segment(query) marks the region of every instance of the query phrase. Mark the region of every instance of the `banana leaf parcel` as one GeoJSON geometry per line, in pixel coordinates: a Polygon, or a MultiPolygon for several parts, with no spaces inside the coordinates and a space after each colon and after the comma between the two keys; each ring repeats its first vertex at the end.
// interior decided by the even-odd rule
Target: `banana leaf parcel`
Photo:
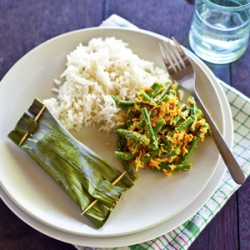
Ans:
{"type": "Polygon", "coordinates": [[[64,190],[80,207],[83,212],[92,202],[98,200],[94,204],[84,215],[99,228],[103,226],[123,192],[132,187],[133,183],[124,175],[116,184],[111,184],[123,173],[102,159],[94,152],[86,146],[75,139],[58,121],[44,105],[41,101],[35,99],[29,109],[23,115],[18,122],[15,128],[9,133],[8,137],[38,163],[64,190]]]}

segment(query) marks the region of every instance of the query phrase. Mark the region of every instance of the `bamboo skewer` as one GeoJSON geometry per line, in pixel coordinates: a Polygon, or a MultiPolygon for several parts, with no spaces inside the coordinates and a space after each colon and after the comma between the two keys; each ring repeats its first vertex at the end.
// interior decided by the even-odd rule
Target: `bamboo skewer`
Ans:
{"type": "MultiPolygon", "coordinates": [[[[96,198],[95,200],[88,205],[81,214],[82,215],[88,211],[91,207],[95,205],[98,201],[96,198]]],[[[112,182],[113,186],[114,185],[126,174],[126,171],[124,172],[119,176],[118,175],[117,179],[112,182]]]]}
{"type": "MultiPolygon", "coordinates": [[[[26,131],[26,132],[19,143],[19,146],[21,146],[28,136],[29,135],[29,131],[26,131]]],[[[40,111],[39,112],[34,119],[35,122],[38,120],[44,110],[46,106],[44,105],[40,111]]]]}
{"type": "Polygon", "coordinates": [[[40,111],[34,119],[34,121],[37,121],[43,112],[46,107],[46,105],[43,105],[42,109],[40,111]]]}

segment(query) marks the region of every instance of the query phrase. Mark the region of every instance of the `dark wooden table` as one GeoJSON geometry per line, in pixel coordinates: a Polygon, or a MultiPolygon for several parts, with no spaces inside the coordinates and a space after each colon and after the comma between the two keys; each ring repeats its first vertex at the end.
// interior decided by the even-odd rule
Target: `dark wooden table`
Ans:
{"type": "MultiPolygon", "coordinates": [[[[168,37],[174,36],[184,45],[188,48],[188,34],[194,9],[193,5],[184,0],[118,0],[100,0],[96,1],[88,0],[46,0],[42,1],[24,0],[0,0],[0,81],[14,63],[33,48],[51,38],[69,31],[90,27],[97,26],[112,14],[120,15],[141,28],[161,34],[168,37]]],[[[235,193],[221,210],[203,231],[191,246],[190,250],[199,250],[203,249],[210,250],[250,249],[250,179],[235,193]]],[[[38,232],[26,224],[10,211],[8,207],[0,199],[0,249],[11,250],[24,249],[28,250],[67,249],[76,249],[71,245],[55,240],[38,232]]],[[[223,65],[207,64],[217,76],[246,95],[250,98],[250,45],[244,56],[234,63],[223,65]]]]}

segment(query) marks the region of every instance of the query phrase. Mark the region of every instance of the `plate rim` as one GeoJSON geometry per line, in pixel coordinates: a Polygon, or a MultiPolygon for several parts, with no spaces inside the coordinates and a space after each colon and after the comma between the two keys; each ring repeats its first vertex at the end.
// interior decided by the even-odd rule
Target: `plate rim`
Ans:
{"type": "MultiPolygon", "coordinates": [[[[138,32],[141,33],[148,34],[154,37],[159,37],[162,39],[169,40],[169,38],[164,37],[155,33],[143,30],[136,30],[128,28],[108,27],[91,27],[93,28],[82,29],[71,31],[60,35],[50,39],[39,45],[34,48],[17,61],[12,67],[6,74],[3,78],[0,83],[0,89],[5,80],[5,77],[7,77],[12,68],[17,64],[24,58],[29,55],[33,51],[39,49],[40,46],[43,46],[53,40],[59,39],[59,38],[67,35],[71,35],[71,34],[80,32],[88,30],[96,30],[100,29],[105,30],[111,30],[109,29],[116,30],[127,30],[132,31],[138,33],[138,32]]],[[[110,237],[109,233],[108,235],[102,234],[104,235],[96,235],[92,237],[110,237]]],[[[80,235],[91,236],[85,233],[84,234],[80,234],[80,235]]],[[[201,190],[200,189],[200,193],[197,194],[197,196],[203,191],[201,190]]],[[[4,186],[3,188],[8,195],[7,189],[6,191],[4,188],[4,186]]],[[[115,234],[114,236],[119,236],[119,234],[115,234]]],[[[210,179],[207,181],[208,183],[212,176],[212,175],[211,175],[210,179]]],[[[217,167],[219,161],[217,161],[217,167]]],[[[206,66],[203,66],[207,68],[208,67],[204,64],[206,66]]],[[[0,185],[1,183],[1,178],[0,180],[0,185]]],[[[155,225],[151,226],[154,227],[155,225]]],[[[54,228],[58,229],[57,227],[54,228]]],[[[134,230],[133,232],[130,233],[134,233],[134,230]]],[[[185,208],[184,206],[183,209],[185,208]]],[[[39,218],[34,218],[37,219],[39,218]]],[[[141,229],[144,230],[146,229],[141,229]]]]}

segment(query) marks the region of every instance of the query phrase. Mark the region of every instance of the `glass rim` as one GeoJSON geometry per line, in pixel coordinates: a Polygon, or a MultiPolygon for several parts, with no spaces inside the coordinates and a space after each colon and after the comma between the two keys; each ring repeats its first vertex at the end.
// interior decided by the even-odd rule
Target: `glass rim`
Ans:
{"type": "Polygon", "coordinates": [[[238,11],[244,9],[248,7],[250,7],[250,2],[247,3],[243,5],[231,7],[229,6],[225,6],[219,5],[210,1],[211,0],[202,0],[202,1],[207,3],[209,5],[214,7],[218,9],[230,11],[236,11],[236,10],[238,11]]]}

